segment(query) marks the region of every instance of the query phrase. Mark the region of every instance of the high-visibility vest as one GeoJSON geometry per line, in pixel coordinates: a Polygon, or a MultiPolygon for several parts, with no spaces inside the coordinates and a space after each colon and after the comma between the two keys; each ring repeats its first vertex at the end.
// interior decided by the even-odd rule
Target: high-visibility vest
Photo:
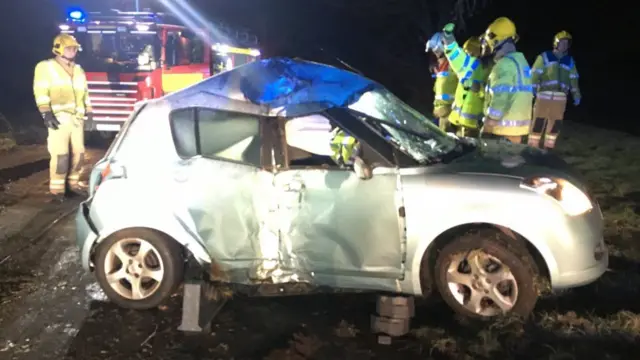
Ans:
{"type": "Polygon", "coordinates": [[[480,61],[481,60],[468,54],[459,46],[457,42],[453,42],[445,47],[445,54],[450,64],[452,70],[456,73],[459,83],[456,89],[454,101],[451,114],[449,116],[449,120],[453,125],[462,126],[468,128],[476,128],[483,115],[485,85],[490,72],[490,66],[480,61]]]}
{"type": "Polygon", "coordinates": [[[566,94],[571,91],[573,98],[579,100],[581,95],[578,83],[579,76],[574,60],[570,55],[566,55],[559,59],[556,56],[552,51],[547,51],[539,55],[534,63],[532,70],[532,80],[534,87],[537,92],[563,92],[566,94]]]}
{"type": "Polygon", "coordinates": [[[458,80],[454,72],[450,71],[448,60],[438,65],[433,75],[431,76],[435,78],[433,92],[434,90],[434,112],[439,108],[445,108],[450,110],[453,102],[458,80]]]}
{"type": "Polygon", "coordinates": [[[73,73],[71,76],[60,63],[54,59],[49,59],[38,63],[35,68],[34,81],[34,94],[37,106],[40,112],[52,111],[54,114],[65,113],[71,114],[80,118],[85,116],[86,113],[91,112],[90,102],[88,96],[88,86],[86,76],[84,71],[77,63],[73,67],[73,73]]]}
{"type": "Polygon", "coordinates": [[[336,127],[332,132],[332,139],[330,145],[333,153],[331,157],[338,165],[349,165],[354,163],[355,158],[358,154],[360,146],[358,141],[353,137],[336,127]]]}
{"type": "Polygon", "coordinates": [[[531,70],[526,59],[521,52],[512,52],[497,60],[490,73],[485,92],[485,125],[490,124],[493,128],[492,133],[501,136],[519,136],[528,135],[532,116],[533,90],[531,75],[531,70]]]}

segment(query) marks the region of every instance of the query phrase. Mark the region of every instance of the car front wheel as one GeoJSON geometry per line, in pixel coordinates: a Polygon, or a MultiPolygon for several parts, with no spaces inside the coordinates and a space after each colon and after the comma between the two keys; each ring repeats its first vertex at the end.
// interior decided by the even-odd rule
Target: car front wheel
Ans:
{"type": "Polygon", "coordinates": [[[445,302],[457,313],[472,319],[487,319],[501,314],[512,313],[527,317],[533,310],[537,301],[538,293],[535,284],[536,277],[532,259],[513,245],[513,240],[498,231],[483,230],[473,233],[466,234],[445,246],[438,255],[435,266],[436,285],[445,302]]]}
{"type": "Polygon", "coordinates": [[[157,307],[170,297],[178,285],[183,281],[184,263],[180,246],[173,240],[154,231],[143,229],[123,230],[108,238],[98,245],[95,255],[95,269],[97,280],[107,296],[111,301],[122,307],[131,309],[142,310],[157,307]]]}

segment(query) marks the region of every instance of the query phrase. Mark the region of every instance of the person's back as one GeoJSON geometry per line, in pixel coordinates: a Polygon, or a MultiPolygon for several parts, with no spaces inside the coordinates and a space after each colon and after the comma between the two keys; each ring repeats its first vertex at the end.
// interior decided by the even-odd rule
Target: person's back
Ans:
{"type": "Polygon", "coordinates": [[[518,39],[515,26],[511,20],[505,17],[500,17],[490,24],[482,38],[483,46],[487,47],[493,56],[494,64],[489,76],[486,87],[484,119],[482,132],[507,139],[515,143],[522,143],[523,136],[528,135],[530,130],[533,89],[531,81],[531,70],[527,61],[523,54],[516,51],[515,43],[518,39]]]}

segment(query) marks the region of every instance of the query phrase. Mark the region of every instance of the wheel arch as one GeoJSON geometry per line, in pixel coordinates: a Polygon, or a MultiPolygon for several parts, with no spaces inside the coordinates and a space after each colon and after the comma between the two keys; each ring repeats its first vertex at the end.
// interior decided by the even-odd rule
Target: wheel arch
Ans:
{"type": "Polygon", "coordinates": [[[442,248],[448,243],[466,233],[487,229],[494,230],[503,234],[513,240],[517,247],[531,256],[536,267],[534,270],[539,277],[546,281],[551,281],[551,273],[547,262],[539,249],[530,241],[522,235],[515,231],[507,227],[491,223],[469,223],[455,226],[446,230],[440,234],[429,244],[420,261],[419,274],[420,285],[424,296],[428,295],[435,288],[433,271],[435,266],[437,256],[442,248]]]}
{"type": "Polygon", "coordinates": [[[211,259],[208,253],[202,244],[201,244],[186,231],[173,230],[165,228],[159,228],[151,226],[145,226],[137,225],[135,226],[125,226],[113,227],[108,230],[100,232],[101,236],[91,244],[89,251],[90,268],[93,270],[95,251],[99,244],[112,237],[117,236],[124,231],[141,230],[151,231],[178,243],[184,251],[185,259],[188,255],[192,255],[195,260],[201,265],[211,263],[211,259]]]}

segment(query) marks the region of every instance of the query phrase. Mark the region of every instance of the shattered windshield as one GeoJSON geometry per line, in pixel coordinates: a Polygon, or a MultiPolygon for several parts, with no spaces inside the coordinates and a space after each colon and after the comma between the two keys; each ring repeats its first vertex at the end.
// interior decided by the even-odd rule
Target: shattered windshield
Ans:
{"type": "Polygon", "coordinates": [[[431,121],[398,98],[386,89],[378,89],[363,94],[358,101],[348,107],[350,108],[380,121],[381,125],[389,135],[392,141],[404,151],[422,163],[438,158],[456,148],[457,142],[455,138],[451,137],[441,130],[431,121]]]}
{"type": "Polygon", "coordinates": [[[151,68],[147,69],[152,62],[156,62],[160,54],[160,41],[157,34],[105,33],[87,33],[77,36],[82,47],[82,51],[79,55],[79,61],[87,71],[107,71],[109,67],[119,66],[129,70],[152,70],[151,68]],[[140,59],[146,60],[140,64],[140,59]]]}

